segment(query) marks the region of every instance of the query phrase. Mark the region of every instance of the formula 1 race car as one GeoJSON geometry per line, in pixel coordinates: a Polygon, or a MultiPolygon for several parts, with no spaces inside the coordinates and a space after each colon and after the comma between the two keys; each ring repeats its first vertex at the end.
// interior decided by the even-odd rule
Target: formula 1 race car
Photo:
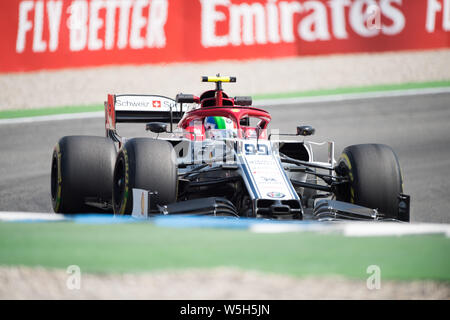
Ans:
{"type": "Polygon", "coordinates": [[[394,151],[386,145],[372,144],[353,145],[345,148],[337,162],[334,156],[334,142],[328,142],[328,162],[316,162],[313,157],[313,142],[300,141],[295,136],[305,137],[314,134],[315,129],[310,126],[298,126],[295,134],[269,132],[270,113],[252,106],[252,98],[245,96],[230,97],[221,89],[224,82],[236,82],[236,77],[212,77],[202,77],[202,82],[215,82],[215,90],[209,90],[198,96],[190,94],[178,94],[175,99],[157,95],[109,94],[105,106],[105,121],[106,137],[84,136],[68,136],[61,138],[54,148],[51,173],[51,193],[54,212],[62,213],[114,212],[114,214],[147,217],[158,214],[179,214],[286,219],[338,220],[342,219],[365,220],[386,220],[409,221],[410,196],[404,194],[400,166],[394,151]],[[124,138],[117,133],[116,122],[146,123],[146,131],[153,132],[152,137],[136,138],[124,138]],[[290,140],[282,140],[281,136],[288,136],[290,140]]]}

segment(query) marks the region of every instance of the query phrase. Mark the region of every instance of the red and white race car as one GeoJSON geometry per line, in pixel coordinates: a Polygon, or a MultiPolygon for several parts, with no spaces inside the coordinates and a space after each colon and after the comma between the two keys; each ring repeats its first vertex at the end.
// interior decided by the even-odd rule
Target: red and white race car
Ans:
{"type": "Polygon", "coordinates": [[[334,142],[328,142],[329,162],[314,162],[312,142],[299,141],[295,136],[311,136],[315,130],[309,126],[298,126],[295,134],[283,133],[271,134],[268,129],[271,117],[267,111],[253,107],[251,97],[231,97],[223,91],[222,83],[237,82],[235,77],[218,77],[202,77],[202,82],[215,82],[215,89],[206,91],[199,96],[188,94],[178,94],[175,99],[156,95],[110,94],[105,104],[105,121],[106,137],[80,136],[62,137],[54,149],[52,161],[51,190],[54,211],[60,213],[78,213],[112,211],[116,214],[131,214],[137,217],[146,217],[156,214],[188,214],[281,219],[303,219],[326,220],[346,219],[367,220],[394,220],[409,221],[409,196],[403,194],[401,173],[398,160],[392,149],[386,145],[372,144],[353,145],[344,149],[339,159],[334,161],[334,142]],[[117,124],[122,122],[145,123],[152,136],[141,138],[125,138],[118,135],[117,124]],[[291,139],[279,139],[284,135],[291,139]]]}

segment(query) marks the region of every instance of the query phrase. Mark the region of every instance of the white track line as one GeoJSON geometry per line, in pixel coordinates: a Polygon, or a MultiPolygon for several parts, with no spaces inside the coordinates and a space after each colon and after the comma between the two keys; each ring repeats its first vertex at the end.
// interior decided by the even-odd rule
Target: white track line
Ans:
{"type": "MultiPolygon", "coordinates": [[[[298,232],[335,233],[350,237],[369,237],[392,236],[417,235],[434,234],[442,234],[450,238],[450,224],[422,223],[407,223],[385,222],[337,222],[331,223],[321,222],[303,223],[305,224],[293,223],[270,223],[272,222],[262,223],[258,221],[249,226],[249,231],[257,233],[275,233],[298,232]]],[[[13,212],[0,212],[0,221],[7,222],[31,222],[62,221],[68,219],[62,215],[51,213],[13,212]]]]}
{"type": "MultiPolygon", "coordinates": [[[[398,97],[438,94],[443,93],[450,93],[450,87],[439,87],[437,88],[409,89],[405,90],[393,90],[372,92],[356,93],[343,94],[308,97],[283,98],[262,100],[255,100],[255,106],[268,106],[289,105],[313,103],[317,103],[336,102],[353,100],[398,97]]],[[[55,121],[79,119],[98,118],[104,117],[104,112],[100,111],[98,112],[90,112],[52,115],[6,119],[0,119],[0,125],[21,124],[50,121],[55,121]]]]}
{"type": "Polygon", "coordinates": [[[443,234],[447,237],[450,237],[450,224],[418,223],[377,222],[348,222],[318,223],[314,224],[308,224],[304,225],[298,224],[280,224],[264,223],[252,225],[249,230],[256,233],[275,233],[298,232],[338,233],[350,237],[368,237],[391,236],[416,235],[435,234],[443,234]]]}
{"type": "Polygon", "coordinates": [[[445,234],[446,237],[450,237],[450,224],[417,223],[384,223],[372,224],[368,223],[358,224],[359,223],[351,224],[344,224],[343,233],[346,236],[353,237],[376,236],[392,236],[413,235],[436,234],[445,234]]]}
{"type": "Polygon", "coordinates": [[[79,119],[102,118],[106,115],[104,111],[100,111],[98,112],[92,112],[74,113],[60,114],[43,116],[27,117],[16,118],[8,119],[0,119],[0,125],[9,124],[22,124],[40,122],[53,121],[70,120],[79,119]]]}
{"type": "Polygon", "coordinates": [[[23,212],[0,212],[0,221],[16,222],[25,221],[62,221],[67,219],[62,215],[60,215],[49,213],[45,213],[23,212]]]}

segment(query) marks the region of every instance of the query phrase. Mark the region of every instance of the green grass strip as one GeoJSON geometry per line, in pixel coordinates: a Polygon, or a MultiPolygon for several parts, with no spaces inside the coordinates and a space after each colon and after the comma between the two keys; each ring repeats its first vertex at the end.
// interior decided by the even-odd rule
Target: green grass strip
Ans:
{"type": "Polygon", "coordinates": [[[450,81],[438,81],[434,82],[411,83],[399,84],[391,84],[370,86],[356,87],[337,88],[333,89],[328,89],[305,91],[301,91],[285,93],[265,94],[254,95],[253,98],[256,100],[290,98],[310,97],[319,96],[339,95],[350,94],[364,93],[388,91],[415,89],[437,88],[442,87],[450,87],[450,81]]]}
{"type": "Polygon", "coordinates": [[[80,113],[87,112],[91,112],[100,111],[104,110],[104,107],[100,105],[91,105],[89,106],[72,106],[58,107],[46,108],[30,109],[10,110],[0,111],[0,119],[17,118],[27,117],[42,116],[60,114],[80,113]]]}
{"type": "Polygon", "coordinates": [[[90,225],[54,222],[29,224],[23,223],[0,223],[0,265],[15,265],[40,266],[64,269],[73,264],[80,266],[83,271],[96,272],[137,272],[168,269],[207,268],[222,266],[234,267],[295,276],[320,275],[341,275],[354,278],[367,279],[366,269],[370,265],[378,265],[381,269],[382,279],[429,279],[450,281],[450,240],[440,235],[384,237],[350,238],[335,234],[297,233],[269,234],[257,234],[242,230],[218,229],[182,229],[158,227],[150,224],[90,225]]]}

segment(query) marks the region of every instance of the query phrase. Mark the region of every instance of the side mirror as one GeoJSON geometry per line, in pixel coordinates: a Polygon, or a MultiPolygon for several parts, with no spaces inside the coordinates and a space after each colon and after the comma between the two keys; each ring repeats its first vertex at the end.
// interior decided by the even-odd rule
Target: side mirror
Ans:
{"type": "Polygon", "coordinates": [[[297,135],[305,136],[309,136],[314,134],[315,133],[315,129],[313,127],[309,126],[298,126],[297,129],[297,135]]]}
{"type": "Polygon", "coordinates": [[[234,101],[235,105],[246,106],[251,106],[252,104],[252,97],[250,96],[236,96],[235,98],[234,96],[234,101]]]}
{"type": "Polygon", "coordinates": [[[192,94],[186,94],[180,93],[176,95],[176,102],[179,103],[197,103],[199,102],[199,98],[192,94]]]}
{"type": "Polygon", "coordinates": [[[146,130],[149,131],[156,133],[160,133],[167,132],[167,123],[157,122],[151,122],[146,124],[146,130]]]}

